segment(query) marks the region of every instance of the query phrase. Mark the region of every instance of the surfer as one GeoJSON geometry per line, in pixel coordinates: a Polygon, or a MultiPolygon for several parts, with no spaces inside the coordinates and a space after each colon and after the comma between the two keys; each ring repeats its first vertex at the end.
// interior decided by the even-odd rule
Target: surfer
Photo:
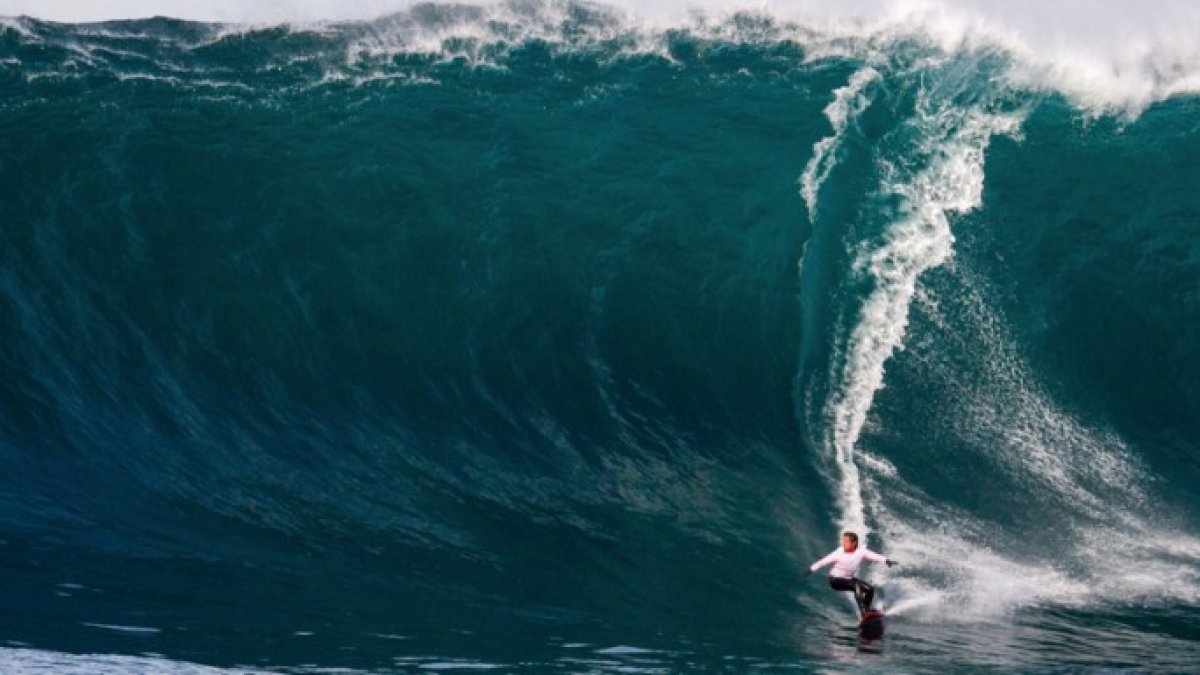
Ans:
{"type": "Polygon", "coordinates": [[[851,591],[860,610],[860,617],[870,612],[875,590],[872,585],[856,577],[856,572],[864,559],[874,562],[881,562],[890,567],[899,563],[866,548],[859,548],[857,534],[853,532],[844,532],[842,539],[842,546],[820,560],[812,564],[805,574],[807,576],[832,563],[834,567],[830,570],[829,581],[831,588],[837,591],[851,591]]]}

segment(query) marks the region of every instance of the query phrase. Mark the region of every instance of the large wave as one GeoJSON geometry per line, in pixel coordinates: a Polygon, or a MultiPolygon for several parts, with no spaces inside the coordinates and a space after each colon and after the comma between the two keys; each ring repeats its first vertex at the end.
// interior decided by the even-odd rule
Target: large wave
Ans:
{"type": "Polygon", "coordinates": [[[1069,614],[1128,623],[1177,647],[1127,608],[1176,617],[1200,596],[1194,433],[1195,205],[1186,187],[1193,168],[1197,12],[1168,2],[1147,11],[1085,7],[882,1],[842,7],[629,6],[514,1],[488,4],[364,5],[367,18],[315,3],[256,9],[202,2],[176,8],[185,18],[131,20],[144,6],[34,8],[9,1],[0,31],[0,114],[9,133],[0,144],[6,226],[0,268],[4,544],[38,560],[17,598],[43,621],[5,628],[41,646],[79,649],[99,626],[220,625],[234,605],[250,614],[242,655],[277,630],[267,615],[329,616],[361,603],[350,635],[400,632],[387,604],[407,607],[405,631],[571,625],[795,650],[819,619],[842,620],[814,590],[796,595],[791,575],[852,527],[904,565],[878,573],[892,614],[952,654],[945,617],[1028,627],[1012,650],[978,655],[975,664],[1097,663],[1069,646],[1039,651],[1069,614]],[[134,601],[43,607],[35,591],[45,585],[72,599],[106,586],[134,601]],[[220,580],[191,598],[194,579],[220,580]]]}

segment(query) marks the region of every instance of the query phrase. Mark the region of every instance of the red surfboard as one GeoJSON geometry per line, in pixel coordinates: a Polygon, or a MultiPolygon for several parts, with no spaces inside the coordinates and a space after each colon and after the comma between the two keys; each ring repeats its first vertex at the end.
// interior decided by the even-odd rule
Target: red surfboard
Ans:
{"type": "Polygon", "coordinates": [[[876,639],[882,636],[884,631],[884,612],[877,610],[869,610],[862,615],[859,624],[859,630],[861,635],[866,638],[872,639],[876,639]]]}

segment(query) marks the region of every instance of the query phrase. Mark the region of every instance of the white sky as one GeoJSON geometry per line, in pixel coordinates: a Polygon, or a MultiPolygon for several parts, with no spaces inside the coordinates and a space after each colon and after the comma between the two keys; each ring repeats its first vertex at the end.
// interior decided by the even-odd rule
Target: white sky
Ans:
{"type": "MultiPolygon", "coordinates": [[[[984,16],[1025,31],[1115,35],[1128,31],[1170,27],[1182,18],[1191,21],[1200,16],[1200,2],[1193,0],[898,0],[617,0],[607,3],[627,8],[633,15],[658,19],[684,15],[688,9],[699,7],[716,13],[738,8],[763,8],[777,15],[837,15],[871,13],[882,6],[899,4],[913,7],[946,5],[975,11],[984,16]]],[[[244,22],[370,18],[401,10],[415,3],[409,0],[0,0],[0,16],[27,15],[51,20],[77,22],[158,16],[192,19],[244,22]]],[[[465,0],[464,4],[477,4],[472,0],[465,0]]]]}

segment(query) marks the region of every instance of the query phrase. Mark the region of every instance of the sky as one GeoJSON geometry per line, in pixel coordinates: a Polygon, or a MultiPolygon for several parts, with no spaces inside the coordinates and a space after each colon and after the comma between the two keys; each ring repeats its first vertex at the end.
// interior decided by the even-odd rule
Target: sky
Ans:
{"type": "MultiPolygon", "coordinates": [[[[1182,20],[1193,28],[1200,13],[1200,3],[1192,0],[794,0],[615,0],[608,2],[647,20],[670,20],[696,8],[716,13],[744,8],[762,9],[779,16],[830,16],[877,13],[889,5],[914,8],[943,6],[970,12],[1029,33],[1058,33],[1091,34],[1100,37],[1119,37],[1122,33],[1171,28],[1182,20]]],[[[73,22],[164,16],[197,20],[260,23],[296,21],[367,19],[408,8],[415,0],[206,0],[0,0],[0,16],[27,15],[50,20],[73,22]]]]}

